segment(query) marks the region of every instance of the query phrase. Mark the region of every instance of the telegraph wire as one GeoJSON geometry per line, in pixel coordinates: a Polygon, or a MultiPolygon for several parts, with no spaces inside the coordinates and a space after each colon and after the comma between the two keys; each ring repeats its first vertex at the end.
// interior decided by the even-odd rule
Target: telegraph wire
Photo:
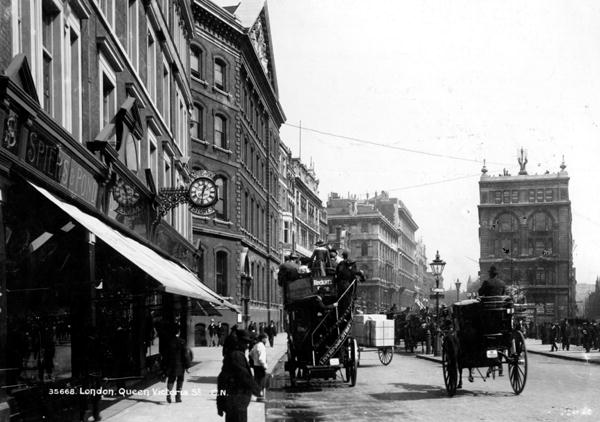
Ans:
{"type": "Polygon", "coordinates": [[[390,189],[385,190],[389,192],[393,191],[406,190],[410,189],[423,187],[433,185],[455,181],[479,176],[479,174],[473,174],[469,175],[465,175],[453,178],[445,179],[432,182],[422,183],[423,184],[412,185],[391,189],[390,189]]]}
{"type": "MultiPolygon", "coordinates": [[[[348,140],[359,143],[370,145],[412,153],[430,156],[440,158],[444,158],[469,162],[481,163],[482,161],[476,159],[461,157],[445,154],[424,151],[376,142],[358,138],[337,134],[290,123],[285,122],[284,125],[285,125],[302,130],[316,133],[336,138],[348,140]]],[[[507,163],[503,163],[488,161],[486,163],[500,165],[507,165],[507,163]]]]}

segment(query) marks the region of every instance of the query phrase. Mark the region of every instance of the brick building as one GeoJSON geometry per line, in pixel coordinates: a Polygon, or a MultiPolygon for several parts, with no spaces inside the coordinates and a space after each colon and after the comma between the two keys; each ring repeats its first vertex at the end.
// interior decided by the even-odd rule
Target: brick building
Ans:
{"type": "MultiPolygon", "coordinates": [[[[282,320],[282,308],[276,281],[276,273],[281,260],[279,245],[281,214],[279,205],[280,161],[281,152],[279,130],[285,119],[278,97],[277,82],[266,3],[253,1],[231,2],[196,0],[193,4],[194,38],[191,44],[191,87],[193,100],[191,168],[210,171],[215,174],[219,192],[215,216],[193,218],[193,235],[203,255],[201,273],[208,286],[237,303],[247,306],[248,318],[256,323],[282,320]]],[[[232,313],[221,318],[229,325],[238,322],[232,313]]],[[[207,322],[207,317],[197,317],[195,323],[200,327],[207,322]]]]}
{"type": "Polygon", "coordinates": [[[495,264],[507,285],[518,287],[528,304],[535,304],[537,322],[552,321],[567,317],[575,316],[575,271],[573,264],[571,223],[572,219],[568,188],[569,178],[564,161],[560,167],[560,172],[530,175],[526,170],[527,159],[522,149],[519,159],[520,169],[518,175],[510,175],[505,169],[503,174],[496,176],[489,175],[484,165],[479,183],[480,197],[479,213],[480,269],[482,280],[486,279],[489,267],[495,264]]]}

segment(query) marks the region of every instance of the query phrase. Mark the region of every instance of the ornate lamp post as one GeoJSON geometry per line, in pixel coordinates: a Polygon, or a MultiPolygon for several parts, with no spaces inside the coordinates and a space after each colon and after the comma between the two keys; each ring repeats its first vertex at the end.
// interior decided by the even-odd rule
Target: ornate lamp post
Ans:
{"type": "Polygon", "coordinates": [[[461,300],[460,299],[460,291],[461,283],[457,277],[457,279],[455,283],[457,295],[457,301],[461,300]]]}
{"type": "Polygon", "coordinates": [[[436,257],[430,264],[432,272],[436,279],[436,287],[435,291],[436,305],[436,313],[435,317],[436,323],[436,329],[434,335],[434,355],[439,357],[440,351],[440,342],[441,338],[438,331],[439,323],[439,301],[440,291],[444,291],[439,286],[440,277],[443,271],[446,264],[443,260],[440,259],[439,251],[436,251],[436,257]]]}
{"type": "Polygon", "coordinates": [[[440,277],[443,271],[446,264],[443,260],[440,259],[439,251],[436,251],[436,256],[434,260],[430,264],[432,272],[436,279],[436,288],[435,292],[436,302],[436,320],[439,316],[439,299],[440,291],[439,285],[440,277]]]}
{"type": "Polygon", "coordinates": [[[244,271],[241,274],[242,291],[243,293],[242,297],[243,305],[243,312],[244,328],[247,330],[249,321],[249,311],[250,291],[252,284],[253,278],[251,275],[247,275],[244,271]]]}

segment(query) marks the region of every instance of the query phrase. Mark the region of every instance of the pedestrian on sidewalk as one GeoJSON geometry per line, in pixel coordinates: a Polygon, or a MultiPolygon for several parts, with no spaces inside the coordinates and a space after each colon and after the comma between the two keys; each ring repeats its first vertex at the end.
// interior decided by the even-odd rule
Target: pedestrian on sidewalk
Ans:
{"type": "Polygon", "coordinates": [[[558,347],[556,343],[556,342],[559,337],[559,327],[557,323],[553,323],[551,329],[550,336],[551,344],[551,348],[550,352],[558,351],[558,347]]]}
{"type": "Polygon", "coordinates": [[[253,362],[254,379],[261,391],[260,395],[257,396],[257,401],[264,401],[264,393],[266,376],[267,366],[267,351],[266,353],[267,335],[264,333],[258,335],[258,340],[250,352],[251,362],[253,362]]]}
{"type": "Polygon", "coordinates": [[[569,351],[570,344],[571,328],[567,320],[565,319],[562,324],[561,327],[561,334],[562,350],[565,351],[563,350],[569,351]]]}
{"type": "Polygon", "coordinates": [[[186,343],[179,335],[180,332],[178,324],[174,324],[172,328],[172,335],[168,343],[166,354],[163,360],[163,373],[167,379],[167,391],[166,402],[171,403],[172,401],[171,394],[174,384],[176,384],[176,389],[175,402],[181,402],[181,392],[183,387],[186,357],[186,343]]]}
{"type": "Polygon", "coordinates": [[[208,327],[209,339],[209,347],[213,347],[218,345],[218,328],[214,320],[215,319],[211,319],[211,322],[208,327]]]}
{"type": "Polygon", "coordinates": [[[266,335],[267,334],[270,346],[271,347],[275,346],[274,345],[274,338],[277,334],[277,328],[273,320],[272,319],[269,325],[265,330],[266,335]]]}
{"type": "Polygon", "coordinates": [[[218,377],[218,383],[217,388],[218,392],[217,403],[218,414],[222,417],[224,412],[226,417],[226,422],[247,422],[247,409],[250,402],[252,394],[259,396],[260,390],[253,378],[249,363],[246,357],[246,353],[252,340],[251,335],[247,330],[237,330],[237,336],[236,347],[225,355],[221,372],[218,377]]]}

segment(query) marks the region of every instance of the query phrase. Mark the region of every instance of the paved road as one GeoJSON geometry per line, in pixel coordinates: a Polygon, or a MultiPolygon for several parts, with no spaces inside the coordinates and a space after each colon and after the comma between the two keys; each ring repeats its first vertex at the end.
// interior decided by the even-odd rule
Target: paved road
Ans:
{"type": "Polygon", "coordinates": [[[390,365],[386,367],[380,363],[375,353],[361,354],[361,365],[359,369],[357,386],[351,387],[342,383],[320,383],[295,389],[288,388],[287,376],[279,370],[274,375],[266,410],[267,422],[316,421],[382,421],[400,420],[415,421],[589,421],[600,421],[600,365],[568,361],[545,356],[529,354],[529,374],[524,392],[520,396],[515,396],[506,376],[485,382],[479,377],[472,384],[464,379],[464,388],[451,398],[447,396],[443,383],[441,365],[427,360],[416,359],[414,355],[396,354],[390,365]]]}

